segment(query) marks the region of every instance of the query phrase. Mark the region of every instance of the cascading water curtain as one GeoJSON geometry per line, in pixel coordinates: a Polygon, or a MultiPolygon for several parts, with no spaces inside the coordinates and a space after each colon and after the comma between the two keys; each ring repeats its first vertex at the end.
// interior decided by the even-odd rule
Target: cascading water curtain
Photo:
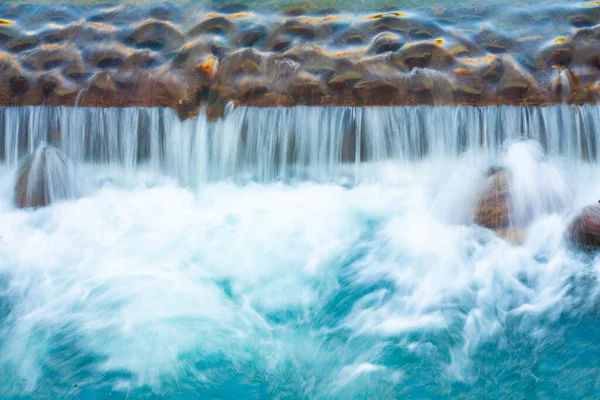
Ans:
{"type": "Polygon", "coordinates": [[[404,162],[457,156],[471,152],[478,157],[497,155],[505,142],[528,137],[539,142],[550,155],[596,163],[600,144],[598,128],[595,122],[600,115],[600,106],[573,106],[537,107],[382,107],[354,108],[342,107],[240,108],[230,109],[223,121],[209,122],[203,112],[196,120],[180,121],[176,114],[170,109],[129,108],[119,109],[38,107],[0,108],[0,120],[4,128],[0,137],[2,162],[14,166],[22,156],[33,153],[40,142],[45,141],[62,149],[76,163],[112,164],[129,172],[144,168],[172,176],[187,185],[216,180],[244,178],[262,182],[277,180],[305,180],[327,181],[342,173],[345,164],[390,160],[404,162]]]}

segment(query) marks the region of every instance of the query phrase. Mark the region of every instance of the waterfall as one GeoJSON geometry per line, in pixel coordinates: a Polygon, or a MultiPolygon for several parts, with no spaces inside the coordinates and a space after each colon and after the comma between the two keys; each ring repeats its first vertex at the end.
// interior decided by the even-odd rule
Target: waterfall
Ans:
{"type": "Polygon", "coordinates": [[[560,105],[540,108],[503,106],[495,107],[366,107],[228,108],[224,119],[214,122],[208,121],[203,111],[197,119],[181,121],[173,110],[153,108],[126,108],[8,107],[0,110],[0,162],[15,167],[20,159],[34,152],[40,143],[46,142],[64,151],[75,164],[108,165],[122,169],[124,174],[146,169],[173,177],[186,186],[227,179],[254,180],[258,182],[300,180],[330,181],[341,176],[357,177],[359,163],[393,160],[406,163],[426,159],[436,159],[466,155],[482,158],[497,155],[505,142],[523,137],[537,140],[549,155],[596,163],[598,159],[600,133],[595,123],[600,116],[600,107],[560,105]]]}
{"type": "Polygon", "coordinates": [[[0,398],[267,398],[280,397],[321,399],[490,397],[490,388],[511,397],[600,398],[595,378],[600,367],[600,345],[590,333],[600,331],[600,257],[577,250],[564,236],[583,206],[596,205],[600,194],[599,107],[558,105],[550,107],[371,107],[228,108],[223,120],[210,121],[205,114],[183,122],[171,109],[143,108],[0,107],[0,398]],[[589,377],[579,386],[571,377],[589,377]],[[20,205],[19,195],[31,200],[20,205]]]}

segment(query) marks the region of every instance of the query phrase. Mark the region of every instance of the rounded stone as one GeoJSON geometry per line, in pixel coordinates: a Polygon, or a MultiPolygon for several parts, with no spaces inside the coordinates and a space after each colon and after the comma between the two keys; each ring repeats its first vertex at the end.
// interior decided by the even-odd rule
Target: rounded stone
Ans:
{"type": "Polygon", "coordinates": [[[510,241],[518,242],[522,235],[523,227],[514,225],[511,216],[510,197],[511,179],[511,175],[509,171],[503,168],[493,168],[488,172],[485,186],[477,197],[474,218],[474,223],[493,231],[501,237],[510,241]]]}
{"type": "Polygon", "coordinates": [[[394,52],[400,49],[403,44],[399,35],[388,33],[384,33],[386,34],[381,34],[376,37],[371,45],[367,51],[367,54],[381,54],[389,52],[394,52]]]}
{"type": "Polygon", "coordinates": [[[126,40],[126,43],[131,45],[137,48],[155,51],[160,51],[169,52],[175,50],[183,45],[185,41],[184,34],[168,22],[152,20],[144,23],[137,27],[126,40]]]}
{"type": "Polygon", "coordinates": [[[393,84],[387,81],[379,79],[375,79],[371,80],[366,80],[359,83],[354,87],[354,95],[362,105],[380,105],[395,104],[397,101],[400,94],[399,88],[393,84]]]}
{"type": "Polygon", "coordinates": [[[197,25],[188,32],[187,36],[194,37],[202,35],[208,33],[224,35],[229,35],[234,31],[235,27],[230,20],[222,16],[217,16],[203,21],[197,25]]]}
{"type": "Polygon", "coordinates": [[[75,196],[77,191],[73,177],[73,171],[68,159],[63,152],[49,145],[43,144],[38,147],[34,153],[23,160],[17,172],[15,187],[14,197],[16,205],[20,208],[37,208],[46,206],[54,202],[75,196]]]}
{"type": "Polygon", "coordinates": [[[567,237],[570,242],[579,247],[585,250],[596,250],[600,249],[600,205],[592,205],[584,208],[573,220],[569,225],[567,229],[567,237]]]}
{"type": "Polygon", "coordinates": [[[80,52],[72,45],[44,45],[26,54],[22,59],[25,65],[34,70],[51,70],[59,67],[63,67],[74,60],[80,52]]]}

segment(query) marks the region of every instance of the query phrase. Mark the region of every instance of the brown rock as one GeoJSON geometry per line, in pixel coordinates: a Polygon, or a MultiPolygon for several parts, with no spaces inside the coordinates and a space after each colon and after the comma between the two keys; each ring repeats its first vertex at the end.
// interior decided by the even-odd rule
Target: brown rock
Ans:
{"type": "Polygon", "coordinates": [[[289,94],[300,104],[308,105],[313,104],[317,104],[324,94],[325,92],[323,85],[319,80],[313,77],[302,77],[296,80],[289,86],[289,94]]]}
{"type": "Polygon", "coordinates": [[[23,99],[23,97],[30,87],[30,80],[21,68],[13,56],[0,52],[0,99],[7,105],[20,104],[23,99]]]}
{"type": "Polygon", "coordinates": [[[51,70],[58,67],[62,67],[74,61],[79,53],[73,45],[44,45],[28,53],[23,58],[23,63],[30,68],[36,70],[51,70]]]}
{"type": "Polygon", "coordinates": [[[504,169],[493,169],[489,171],[486,183],[484,188],[480,193],[476,201],[476,209],[474,217],[474,223],[494,231],[500,236],[506,239],[514,242],[519,240],[523,231],[522,227],[515,226],[511,223],[510,196],[510,191],[511,179],[510,172],[504,169]]]}
{"type": "Polygon", "coordinates": [[[300,38],[304,40],[310,41],[314,40],[316,35],[315,28],[312,24],[302,21],[294,19],[291,19],[284,22],[281,27],[280,30],[281,33],[300,38]]]}
{"type": "Polygon", "coordinates": [[[328,82],[328,86],[335,91],[351,90],[358,81],[362,78],[362,73],[355,71],[348,71],[339,74],[335,76],[328,82]]]}
{"type": "Polygon", "coordinates": [[[340,34],[338,36],[334,41],[337,45],[347,46],[358,45],[364,44],[367,38],[364,32],[358,29],[349,29],[344,31],[340,34]]]}
{"type": "Polygon", "coordinates": [[[219,68],[217,74],[217,80],[220,82],[229,82],[241,76],[249,76],[260,73],[261,68],[261,64],[263,60],[263,55],[253,49],[244,49],[230,53],[219,62],[219,68]]]}
{"type": "Polygon", "coordinates": [[[435,70],[423,68],[414,68],[410,73],[406,75],[400,87],[409,94],[410,98],[409,100],[411,104],[444,104],[452,102],[453,88],[453,84],[448,75],[442,72],[435,70]]]}
{"type": "Polygon", "coordinates": [[[224,102],[218,101],[220,102],[212,102],[208,103],[206,107],[206,111],[207,119],[210,121],[215,121],[220,119],[224,117],[225,110],[225,106],[226,106],[224,102]]]}
{"type": "Polygon", "coordinates": [[[297,105],[296,100],[291,97],[292,96],[276,93],[267,93],[261,96],[254,97],[245,104],[249,106],[260,107],[289,107],[297,105]]]}
{"type": "Polygon", "coordinates": [[[284,52],[280,57],[287,58],[297,61],[307,72],[318,75],[329,75],[340,69],[340,60],[328,55],[319,47],[310,45],[296,45],[284,52]]]}
{"type": "Polygon", "coordinates": [[[259,44],[266,39],[268,32],[266,28],[262,26],[254,26],[241,34],[240,43],[241,47],[251,47],[255,46],[259,44]]]}
{"type": "Polygon", "coordinates": [[[94,91],[100,94],[108,93],[116,91],[116,82],[115,73],[112,71],[108,71],[104,72],[98,73],[90,79],[89,87],[90,91],[94,91]]]}
{"type": "Polygon", "coordinates": [[[397,101],[400,94],[399,88],[393,84],[387,81],[379,79],[372,80],[363,81],[354,86],[354,92],[355,96],[362,105],[381,105],[396,104],[397,101]]]}
{"type": "Polygon", "coordinates": [[[76,54],[74,58],[63,70],[63,74],[67,77],[73,80],[77,81],[84,80],[91,76],[92,74],[86,66],[80,54],[76,54]]]}
{"type": "Polygon", "coordinates": [[[119,67],[127,57],[133,53],[132,51],[127,49],[121,48],[99,48],[89,54],[87,58],[87,62],[93,67],[101,69],[113,69],[119,67]]]}
{"type": "Polygon", "coordinates": [[[61,74],[57,71],[53,71],[41,75],[35,85],[34,89],[42,92],[39,95],[44,103],[48,105],[61,105],[68,104],[61,100],[62,98],[77,94],[82,88],[75,83],[68,80],[61,74]]]}
{"type": "Polygon", "coordinates": [[[596,250],[600,248],[600,205],[593,205],[584,208],[569,225],[567,231],[567,237],[572,243],[581,248],[587,250],[596,250]]]}
{"type": "Polygon", "coordinates": [[[131,53],[127,56],[123,61],[119,68],[120,69],[125,69],[129,70],[136,69],[148,69],[153,68],[162,63],[159,53],[154,52],[147,50],[142,50],[131,53]]]}
{"type": "Polygon", "coordinates": [[[391,60],[398,67],[409,71],[414,68],[425,68],[440,69],[452,65],[454,58],[436,42],[422,42],[412,45],[406,45],[394,54],[391,60]]]}
{"type": "Polygon", "coordinates": [[[497,94],[502,104],[520,104],[537,101],[537,97],[542,96],[542,89],[537,84],[531,75],[505,54],[502,58],[503,66],[502,68],[503,72],[502,77],[498,83],[496,88],[497,94]]]}
{"type": "Polygon", "coordinates": [[[222,16],[216,16],[203,21],[188,32],[187,36],[192,37],[196,37],[207,33],[211,33],[227,35],[232,34],[235,30],[235,28],[231,21],[226,18],[222,16]]]}
{"type": "Polygon", "coordinates": [[[14,53],[21,53],[32,49],[36,47],[40,42],[39,38],[35,36],[23,36],[25,37],[20,37],[9,41],[6,46],[8,51],[14,53]]]}
{"type": "Polygon", "coordinates": [[[399,35],[391,33],[384,33],[377,36],[367,51],[367,54],[380,54],[388,52],[394,52],[400,49],[403,44],[401,39],[399,35]]]}
{"type": "Polygon", "coordinates": [[[556,66],[561,67],[570,65],[573,59],[573,45],[568,38],[558,38],[551,45],[544,48],[540,51],[536,57],[537,70],[543,71],[556,66]]]}
{"type": "Polygon", "coordinates": [[[484,29],[476,35],[475,40],[480,46],[491,53],[503,53],[508,51],[512,48],[514,44],[514,40],[510,38],[505,35],[493,31],[489,29],[484,29]]]}
{"type": "Polygon", "coordinates": [[[144,23],[135,29],[131,35],[127,38],[126,43],[130,44],[137,48],[143,48],[155,51],[159,51],[170,52],[182,46],[185,41],[183,33],[168,22],[155,20],[151,20],[144,23]]]}
{"type": "Polygon", "coordinates": [[[557,70],[557,74],[552,79],[549,86],[550,91],[556,100],[561,100],[566,101],[571,94],[579,85],[579,81],[577,77],[573,71],[570,68],[566,67],[565,68],[557,70]]]}
{"type": "Polygon", "coordinates": [[[22,163],[17,173],[17,177],[15,187],[15,203],[20,208],[35,208],[47,206],[53,202],[75,196],[77,191],[74,184],[70,165],[66,155],[56,148],[42,144],[34,153],[26,158],[22,163]]]}
{"type": "Polygon", "coordinates": [[[289,49],[292,45],[292,41],[284,37],[281,37],[274,40],[269,41],[270,45],[266,47],[276,53],[280,53],[285,51],[289,49]]]}

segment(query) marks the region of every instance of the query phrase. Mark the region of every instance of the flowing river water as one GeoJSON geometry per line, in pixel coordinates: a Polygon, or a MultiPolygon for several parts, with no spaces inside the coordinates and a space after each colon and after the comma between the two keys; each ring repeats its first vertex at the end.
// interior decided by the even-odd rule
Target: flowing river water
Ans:
{"type": "MultiPolygon", "coordinates": [[[[16,108],[0,108],[0,382],[4,398],[217,398],[221,399],[498,398],[594,398],[600,395],[600,345],[597,341],[600,259],[570,247],[564,238],[565,227],[580,207],[599,201],[600,107],[555,106],[542,108],[514,107],[295,108],[285,109],[229,108],[223,121],[208,122],[202,111],[197,119],[181,122],[174,111],[160,109],[16,108]],[[507,167],[514,176],[514,211],[533,217],[521,243],[515,245],[472,223],[476,197],[488,168],[507,167]],[[39,209],[17,209],[14,204],[14,186],[20,159],[43,152],[48,145],[61,149],[68,158],[70,175],[49,175],[48,180],[68,180],[65,199],[39,209]]],[[[52,152],[45,152],[48,163],[65,161],[52,152]]]]}

